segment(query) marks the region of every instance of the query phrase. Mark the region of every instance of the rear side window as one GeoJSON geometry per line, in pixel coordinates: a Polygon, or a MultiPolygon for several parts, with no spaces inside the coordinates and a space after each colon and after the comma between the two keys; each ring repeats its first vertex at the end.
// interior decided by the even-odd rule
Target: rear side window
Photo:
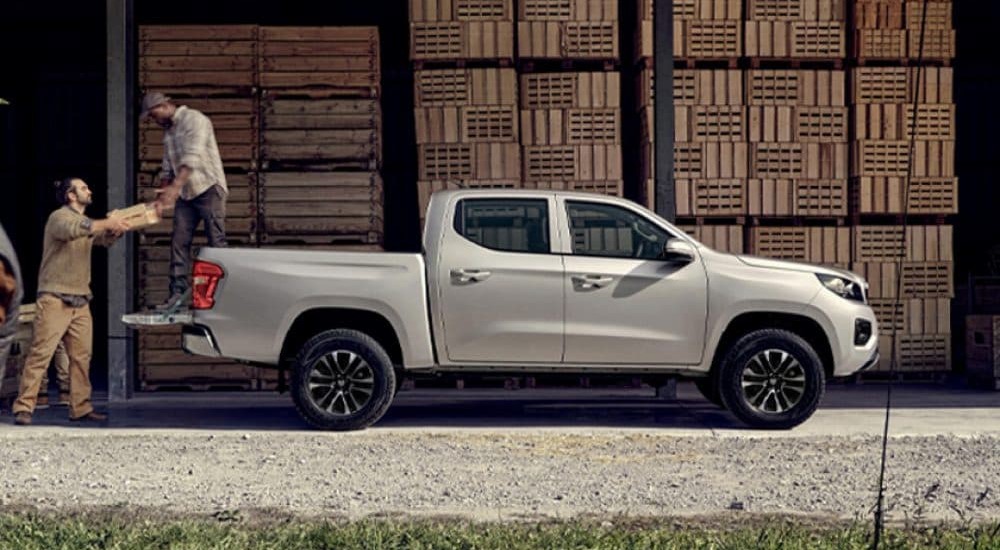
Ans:
{"type": "Polygon", "coordinates": [[[455,219],[455,230],[465,238],[483,247],[500,251],[527,253],[550,253],[548,201],[543,199],[464,199],[458,204],[455,219]]]}

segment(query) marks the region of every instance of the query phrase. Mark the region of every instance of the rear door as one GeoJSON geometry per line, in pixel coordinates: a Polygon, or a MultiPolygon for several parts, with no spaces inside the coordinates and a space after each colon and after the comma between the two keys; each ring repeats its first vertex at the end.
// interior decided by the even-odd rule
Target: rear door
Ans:
{"type": "Polygon", "coordinates": [[[553,253],[553,243],[558,237],[553,224],[554,197],[549,194],[521,198],[463,198],[454,205],[452,223],[444,227],[437,272],[440,310],[443,321],[444,340],[448,361],[454,364],[560,363],[563,352],[563,257],[553,253]]]}

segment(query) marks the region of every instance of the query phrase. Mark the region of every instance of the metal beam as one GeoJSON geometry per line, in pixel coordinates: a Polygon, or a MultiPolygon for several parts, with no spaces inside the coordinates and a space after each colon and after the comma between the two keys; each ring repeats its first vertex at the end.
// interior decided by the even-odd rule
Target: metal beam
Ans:
{"type": "MultiPolygon", "coordinates": [[[[136,117],[135,96],[134,0],[106,0],[107,46],[107,201],[110,209],[127,206],[136,202],[133,184],[136,117]]],[[[108,398],[110,403],[120,403],[131,397],[133,386],[133,340],[131,331],[121,323],[121,316],[134,308],[133,290],[134,272],[133,252],[135,248],[134,237],[131,233],[108,250],[108,398]]]]}
{"type": "Polygon", "coordinates": [[[655,140],[655,212],[669,221],[674,221],[676,217],[675,183],[673,178],[674,148],[673,72],[673,9],[672,0],[654,0],[654,86],[655,108],[654,118],[655,140]]]}

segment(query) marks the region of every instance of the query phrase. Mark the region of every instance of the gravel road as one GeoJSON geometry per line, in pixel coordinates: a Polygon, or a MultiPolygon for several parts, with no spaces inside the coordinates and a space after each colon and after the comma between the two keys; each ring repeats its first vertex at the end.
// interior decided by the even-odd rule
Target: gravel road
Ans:
{"type": "MultiPolygon", "coordinates": [[[[455,515],[478,520],[586,516],[692,516],[727,512],[809,514],[835,519],[867,518],[875,497],[879,442],[875,437],[805,437],[679,436],[601,429],[554,433],[449,429],[405,430],[386,429],[344,434],[305,432],[222,432],[30,429],[5,432],[0,439],[0,506],[67,510],[128,505],[181,513],[210,514],[224,511],[274,509],[297,515],[358,518],[375,515],[455,515]]],[[[891,439],[887,501],[892,519],[996,521],[1000,514],[1000,437],[899,437],[891,439]]]]}

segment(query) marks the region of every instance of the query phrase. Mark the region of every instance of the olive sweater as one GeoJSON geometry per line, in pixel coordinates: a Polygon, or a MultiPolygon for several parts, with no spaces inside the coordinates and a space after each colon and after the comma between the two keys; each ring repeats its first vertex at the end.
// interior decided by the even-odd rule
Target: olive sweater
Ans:
{"type": "Polygon", "coordinates": [[[38,293],[91,297],[91,253],[93,244],[106,246],[115,240],[103,236],[96,238],[92,235],[93,220],[67,207],[62,207],[52,213],[48,219],[45,229],[42,260],[39,277],[38,293]]]}

